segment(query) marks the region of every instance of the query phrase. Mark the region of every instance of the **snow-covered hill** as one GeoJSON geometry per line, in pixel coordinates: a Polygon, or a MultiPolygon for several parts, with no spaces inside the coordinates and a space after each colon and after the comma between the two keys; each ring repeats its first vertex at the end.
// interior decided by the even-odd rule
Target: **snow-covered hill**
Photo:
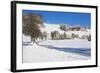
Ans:
{"type": "MultiPolygon", "coordinates": [[[[47,39],[49,39],[50,41],[51,37],[51,32],[56,31],[58,31],[60,34],[64,34],[64,32],[66,33],[66,35],[70,36],[71,38],[72,34],[78,35],[81,39],[82,36],[89,36],[91,34],[91,30],[90,29],[86,29],[86,31],[68,31],[66,32],[64,31],[60,29],[60,24],[50,24],[44,23],[44,27],[39,28],[41,29],[41,32],[47,32],[47,39]]],[[[29,41],[30,37],[28,36],[23,35],[23,41],[29,41]]]]}
{"type": "Polygon", "coordinates": [[[44,23],[44,25],[45,27],[40,29],[43,31],[47,31],[45,32],[50,33],[53,31],[58,31],[59,33],[63,33],[65,31],[60,30],[60,25],[58,24],[48,24],[44,23]]]}
{"type": "Polygon", "coordinates": [[[90,29],[86,29],[86,31],[68,31],[66,32],[62,30],[60,28],[60,24],[50,24],[44,23],[44,26],[46,27],[42,28],[41,29],[42,33],[43,31],[47,32],[48,36],[49,39],[51,35],[50,36],[51,32],[56,31],[57,31],[61,34],[64,34],[64,32],[68,35],[71,36],[72,34],[76,34],[80,37],[82,37],[84,35],[90,35],[91,33],[90,29]]]}

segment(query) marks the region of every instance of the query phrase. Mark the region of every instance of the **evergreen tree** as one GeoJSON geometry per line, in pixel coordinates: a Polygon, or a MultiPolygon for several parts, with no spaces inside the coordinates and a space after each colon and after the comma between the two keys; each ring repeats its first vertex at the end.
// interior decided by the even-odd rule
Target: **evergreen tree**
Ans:
{"type": "Polygon", "coordinates": [[[62,25],[64,24],[60,25],[60,29],[64,31],[66,31],[66,25],[62,25]]]}

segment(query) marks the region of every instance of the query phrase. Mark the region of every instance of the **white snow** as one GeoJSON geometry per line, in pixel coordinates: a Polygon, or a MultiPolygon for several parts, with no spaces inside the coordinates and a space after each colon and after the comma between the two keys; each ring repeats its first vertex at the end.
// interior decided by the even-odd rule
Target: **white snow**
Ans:
{"type": "Polygon", "coordinates": [[[67,52],[58,51],[54,49],[50,49],[40,46],[39,46],[36,44],[28,46],[23,46],[23,63],[27,63],[38,62],[52,62],[57,61],[55,62],[62,61],[68,61],[81,60],[87,60],[90,58],[85,56],[84,56],[73,53],[68,53],[70,52],[65,53],[67,52]]]}
{"type": "MultiPolygon", "coordinates": [[[[47,39],[49,40],[39,42],[37,46],[37,44],[28,43],[25,45],[24,43],[23,46],[23,63],[39,62],[47,62],[62,61],[66,61],[81,60],[86,60],[90,59],[90,57],[81,55],[75,53],[67,52],[59,51],[55,49],[50,49],[46,47],[40,46],[41,45],[52,45],[53,47],[66,48],[83,48],[88,49],[86,48],[91,48],[91,43],[85,39],[73,39],[67,40],[69,39],[63,40],[53,40],[47,39]]],[[[50,34],[51,32],[56,30],[57,31],[61,34],[65,32],[59,29],[60,25],[54,24],[45,24],[47,23],[43,24],[46,26],[43,28],[41,28],[41,31],[46,31],[48,33],[48,37],[50,38],[50,34]]],[[[69,31],[65,33],[71,35],[72,33],[77,34],[80,36],[84,35],[88,35],[90,34],[90,30],[86,31],[69,31]]],[[[23,35],[23,43],[25,42],[29,42],[30,41],[30,37],[28,36],[23,35]]]]}
{"type": "Polygon", "coordinates": [[[61,26],[58,24],[48,24],[44,23],[44,26],[46,27],[42,28],[41,29],[42,33],[44,31],[46,31],[48,35],[48,39],[51,39],[51,32],[56,31],[57,31],[61,34],[63,34],[65,32],[61,30],[60,29],[59,27],[61,26]]]}
{"type": "MultiPolygon", "coordinates": [[[[42,28],[41,29],[42,32],[45,31],[48,33],[48,37],[50,40],[50,35],[52,31],[57,31],[61,34],[64,34],[64,30],[63,32],[60,28],[60,24],[50,24],[44,23],[44,26],[46,27],[42,28]]],[[[79,37],[83,37],[81,36],[86,35],[92,34],[91,33],[90,29],[87,29],[87,31],[67,31],[66,34],[68,34],[70,36],[73,34],[71,33],[79,35],[79,37]]]]}
{"type": "Polygon", "coordinates": [[[56,47],[67,48],[65,47],[70,48],[91,48],[91,44],[88,40],[84,39],[71,39],[69,40],[51,40],[43,41],[38,44],[43,45],[51,45],[55,47],[56,47]]]}
{"type": "Polygon", "coordinates": [[[23,42],[30,42],[31,41],[31,37],[27,35],[22,34],[24,35],[22,36],[23,38],[23,42]]]}
{"type": "Polygon", "coordinates": [[[44,23],[44,25],[45,27],[40,29],[43,31],[47,31],[45,32],[50,33],[53,31],[58,31],[59,33],[63,33],[65,31],[60,30],[60,25],[58,24],[48,24],[44,23]]]}

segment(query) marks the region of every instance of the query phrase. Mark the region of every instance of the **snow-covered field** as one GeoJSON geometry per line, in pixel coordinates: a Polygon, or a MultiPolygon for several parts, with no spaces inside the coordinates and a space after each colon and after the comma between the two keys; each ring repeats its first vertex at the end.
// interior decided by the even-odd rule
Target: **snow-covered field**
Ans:
{"type": "MultiPolygon", "coordinates": [[[[84,56],[84,55],[81,55],[73,52],[63,52],[63,51],[60,51],[56,49],[52,49],[52,46],[51,49],[47,47],[44,47],[44,46],[40,46],[44,44],[47,45],[50,44],[54,46],[56,45],[57,47],[62,47],[63,46],[63,47],[67,47],[68,45],[66,43],[69,43],[69,41],[68,40],[66,40],[66,43],[64,43],[65,41],[62,41],[62,42],[60,41],[60,43],[58,41],[50,41],[49,39],[48,41],[41,42],[39,44],[41,44],[41,45],[37,45],[37,44],[32,44],[32,43],[29,43],[28,45],[23,45],[23,63],[31,63],[31,62],[52,62],[52,61],[75,61],[75,60],[87,60],[90,59],[90,56],[84,56]],[[54,45],[53,45],[54,44],[54,45]]],[[[85,40],[83,41],[82,40],[78,40],[78,41],[75,40],[72,42],[72,40],[70,40],[70,46],[71,46],[71,44],[77,47],[80,47],[80,45],[82,46],[82,44],[83,44],[83,46],[85,46],[85,48],[87,47],[88,48],[91,46],[89,44],[91,44],[89,42],[88,43],[87,42],[85,42],[85,40]],[[73,44],[74,41],[76,42],[76,44],[73,44]],[[80,42],[79,46],[78,46],[78,43],[80,42]],[[86,44],[83,44],[84,41],[86,44]],[[89,46],[85,45],[88,44],[89,46]],[[72,42],[72,43],[71,43],[72,42]]]]}
{"type": "MultiPolygon", "coordinates": [[[[49,39],[42,41],[38,41],[38,44],[33,43],[35,44],[33,44],[30,40],[30,37],[28,36],[23,35],[23,63],[42,62],[51,62],[58,61],[56,62],[61,61],[69,61],[84,60],[89,60],[91,57],[91,45],[90,41],[89,41],[86,39],[71,39],[67,40],[69,39],[61,40],[51,40],[50,37],[51,39],[50,34],[51,32],[57,30],[60,34],[65,32],[59,29],[59,25],[54,24],[56,25],[45,24],[45,28],[41,28],[41,31],[46,31],[48,34],[49,39]]],[[[86,34],[84,35],[88,35],[90,34],[90,30],[87,31],[89,32],[85,31],[70,31],[65,33],[70,34],[74,33],[80,35],[80,36],[86,34]]]]}
{"type": "Polygon", "coordinates": [[[38,44],[43,45],[51,45],[55,47],[60,47],[63,48],[61,47],[65,48],[67,47],[68,48],[91,48],[91,44],[88,40],[84,39],[71,39],[69,40],[51,40],[43,41],[38,44]]]}

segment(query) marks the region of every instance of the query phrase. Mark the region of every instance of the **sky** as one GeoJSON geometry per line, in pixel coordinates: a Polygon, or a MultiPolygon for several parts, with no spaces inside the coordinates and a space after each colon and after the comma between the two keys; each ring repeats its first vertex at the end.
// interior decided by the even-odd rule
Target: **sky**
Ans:
{"type": "Polygon", "coordinates": [[[89,13],[85,13],[79,12],[81,13],[77,12],[60,12],[56,11],[58,12],[54,11],[46,11],[32,10],[24,10],[23,9],[22,14],[37,14],[42,16],[43,20],[44,23],[53,24],[63,24],[71,26],[79,25],[83,27],[90,27],[91,23],[91,14],[89,13]]]}

